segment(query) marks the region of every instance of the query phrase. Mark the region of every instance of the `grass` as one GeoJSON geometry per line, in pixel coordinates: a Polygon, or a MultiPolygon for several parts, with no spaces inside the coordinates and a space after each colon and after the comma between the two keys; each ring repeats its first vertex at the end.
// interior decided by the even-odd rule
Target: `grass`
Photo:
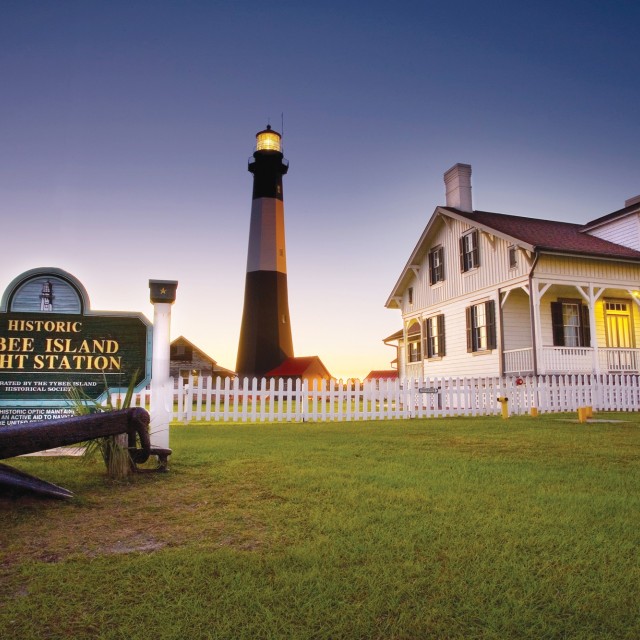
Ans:
{"type": "Polygon", "coordinates": [[[69,638],[134,639],[377,638],[640,638],[638,607],[640,592],[640,415],[614,414],[616,421],[579,425],[568,416],[445,419],[352,423],[180,426],[171,429],[172,458],[170,474],[140,474],[125,482],[109,481],[100,463],[87,465],[76,459],[13,459],[10,464],[72,489],[78,495],[71,503],[17,496],[0,498],[3,523],[0,532],[0,638],[69,638]]]}

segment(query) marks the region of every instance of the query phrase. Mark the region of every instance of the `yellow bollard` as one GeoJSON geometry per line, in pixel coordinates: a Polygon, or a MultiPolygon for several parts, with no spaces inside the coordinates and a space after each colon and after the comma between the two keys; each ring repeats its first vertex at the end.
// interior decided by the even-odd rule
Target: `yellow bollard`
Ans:
{"type": "Polygon", "coordinates": [[[538,409],[537,407],[531,407],[530,411],[530,415],[533,417],[538,417],[539,414],[538,409]]]}
{"type": "Polygon", "coordinates": [[[586,418],[589,419],[593,418],[593,410],[591,406],[586,406],[585,408],[586,414],[586,418]]]}
{"type": "Polygon", "coordinates": [[[578,415],[578,421],[581,423],[585,423],[587,419],[587,416],[586,407],[579,407],[577,411],[578,415]]]}
{"type": "Polygon", "coordinates": [[[501,404],[501,410],[502,418],[504,419],[508,419],[509,417],[508,404],[508,398],[506,397],[498,397],[497,399],[501,404]]]}

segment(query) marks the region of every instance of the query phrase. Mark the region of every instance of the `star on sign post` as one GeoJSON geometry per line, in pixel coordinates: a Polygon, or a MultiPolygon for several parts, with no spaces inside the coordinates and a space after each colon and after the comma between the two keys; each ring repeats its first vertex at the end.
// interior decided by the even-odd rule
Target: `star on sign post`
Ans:
{"type": "Polygon", "coordinates": [[[177,281],[169,281],[149,280],[150,293],[151,303],[173,303],[175,300],[175,294],[178,283],[177,281]]]}

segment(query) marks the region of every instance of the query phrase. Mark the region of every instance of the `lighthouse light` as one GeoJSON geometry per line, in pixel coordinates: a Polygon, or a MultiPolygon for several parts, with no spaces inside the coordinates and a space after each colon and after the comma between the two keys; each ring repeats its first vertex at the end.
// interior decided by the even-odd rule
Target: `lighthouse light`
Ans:
{"type": "Polygon", "coordinates": [[[269,130],[257,134],[256,151],[266,150],[267,151],[281,151],[281,138],[279,133],[269,130]]]}

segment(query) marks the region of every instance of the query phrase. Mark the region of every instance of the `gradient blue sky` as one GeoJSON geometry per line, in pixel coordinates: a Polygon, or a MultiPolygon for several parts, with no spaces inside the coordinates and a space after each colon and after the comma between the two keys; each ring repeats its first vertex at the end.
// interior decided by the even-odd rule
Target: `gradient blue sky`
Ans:
{"type": "Polygon", "coordinates": [[[443,172],[458,161],[472,164],[474,206],[479,209],[581,223],[625,206],[624,200],[640,193],[640,53],[637,46],[639,2],[496,1],[418,2],[187,1],[123,2],[3,0],[0,15],[0,291],[27,269],[49,265],[69,271],[87,287],[94,310],[142,311],[151,319],[148,279],[179,280],[171,336],[185,335],[226,367],[234,368],[242,309],[252,183],[245,164],[254,149],[255,133],[269,122],[279,131],[284,112],[284,151],[291,164],[284,185],[291,318],[296,355],[319,355],[335,377],[364,376],[371,368],[387,368],[394,353],[380,341],[402,326],[399,312],[384,309],[384,303],[435,206],[444,203],[443,172]]]}

